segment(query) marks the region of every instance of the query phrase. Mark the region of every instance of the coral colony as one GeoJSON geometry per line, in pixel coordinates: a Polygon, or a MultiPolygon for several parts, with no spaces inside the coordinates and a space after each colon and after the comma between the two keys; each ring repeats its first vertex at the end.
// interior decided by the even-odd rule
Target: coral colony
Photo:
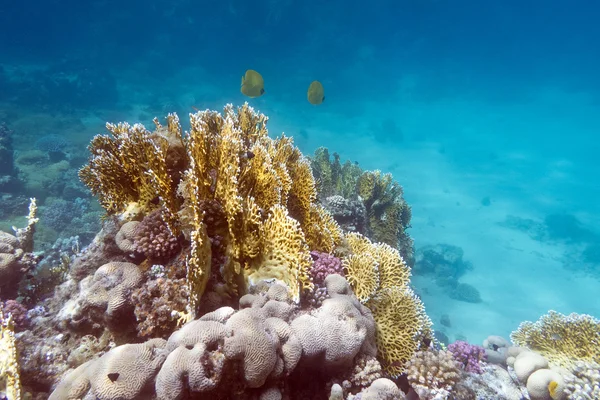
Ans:
{"type": "MultiPolygon", "coordinates": [[[[311,160],[302,154],[289,137],[269,138],[265,118],[246,104],[241,107],[226,106],[223,112],[203,111],[190,115],[190,131],[183,133],[177,116],[170,113],[164,127],[156,118],[153,132],[138,124],[106,124],[109,134],[95,136],[89,147],[91,156],[78,175],[107,213],[93,242],[70,257],[56,257],[34,286],[30,276],[42,274],[32,247],[38,208],[32,199],[27,227],[0,234],[0,398],[68,400],[271,399],[587,399],[599,399],[600,321],[586,315],[549,313],[537,322],[523,322],[512,335],[512,344],[502,337],[490,336],[481,347],[460,340],[447,346],[437,338],[423,304],[410,285],[411,271],[415,258],[407,229],[412,215],[397,181],[379,171],[362,171],[356,164],[344,163],[321,148],[311,160]]],[[[43,146],[62,149],[54,140],[46,139],[43,146]]]]}

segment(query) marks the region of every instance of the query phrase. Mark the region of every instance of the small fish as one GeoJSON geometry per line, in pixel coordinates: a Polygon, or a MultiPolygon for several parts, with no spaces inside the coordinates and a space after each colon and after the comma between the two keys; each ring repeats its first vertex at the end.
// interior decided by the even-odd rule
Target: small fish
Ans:
{"type": "Polygon", "coordinates": [[[259,72],[252,70],[247,70],[241,80],[241,93],[251,98],[256,98],[261,96],[265,93],[264,86],[264,82],[263,78],[259,72]]]}
{"type": "Polygon", "coordinates": [[[318,81],[313,81],[310,85],[307,92],[307,98],[310,103],[314,105],[319,105],[325,100],[324,91],[323,85],[318,81]]]}

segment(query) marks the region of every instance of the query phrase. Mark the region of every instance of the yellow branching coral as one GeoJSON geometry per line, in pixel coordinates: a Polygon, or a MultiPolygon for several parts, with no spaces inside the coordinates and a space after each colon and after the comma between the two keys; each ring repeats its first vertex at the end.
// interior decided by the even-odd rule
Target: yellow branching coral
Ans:
{"type": "Polygon", "coordinates": [[[516,345],[529,348],[543,355],[551,363],[568,368],[573,366],[578,361],[584,361],[600,363],[600,321],[586,314],[576,314],[564,315],[552,310],[535,322],[524,321],[511,335],[511,339],[516,345]]]}
{"type": "Polygon", "coordinates": [[[335,247],[342,242],[343,234],[341,229],[331,214],[330,214],[320,205],[316,204],[312,204],[309,213],[307,222],[303,226],[307,242],[312,250],[320,251],[328,253],[332,253],[335,247]]]}
{"type": "Polygon", "coordinates": [[[372,310],[377,328],[377,338],[378,356],[385,371],[394,376],[404,372],[406,363],[425,340],[432,338],[431,323],[420,300],[409,287],[410,269],[396,249],[384,243],[373,243],[367,238],[357,233],[347,233],[344,242],[351,254],[344,257],[343,262],[347,279],[360,301],[364,303],[372,310]],[[371,286],[376,282],[376,288],[371,286]]]}
{"type": "MultiPolygon", "coordinates": [[[[358,258],[353,258],[352,267],[347,269],[347,277],[354,291],[358,290],[363,293],[353,282],[365,281],[367,275],[374,273],[378,275],[368,280],[378,282],[377,290],[407,286],[411,277],[410,269],[406,264],[397,250],[389,245],[381,243],[374,244],[366,237],[357,233],[348,233],[345,237],[345,242],[351,252],[351,256],[343,258],[346,260],[353,255],[362,257],[358,258]],[[376,269],[371,268],[373,263],[377,265],[376,269]],[[363,264],[358,263],[359,259],[366,262],[363,264]]],[[[360,301],[367,302],[368,296],[360,301]]]]}
{"type": "Polygon", "coordinates": [[[294,300],[298,301],[301,290],[313,288],[309,275],[309,269],[312,264],[312,259],[302,231],[298,222],[289,216],[286,209],[280,205],[273,207],[269,216],[261,227],[262,250],[261,255],[254,265],[248,265],[245,273],[250,284],[263,280],[276,279],[286,284],[294,300]]]}
{"type": "Polygon", "coordinates": [[[92,155],[88,164],[80,172],[81,179],[96,194],[109,214],[117,214],[134,208],[144,214],[159,206],[164,209],[164,217],[173,233],[181,233],[189,242],[187,260],[191,311],[196,308],[211,272],[209,236],[218,235],[226,263],[220,267],[220,277],[228,286],[229,292],[236,293],[240,274],[246,277],[276,278],[285,281],[297,296],[300,287],[307,287],[311,284],[306,273],[308,256],[303,246],[309,245],[312,250],[331,252],[343,238],[337,222],[316,202],[317,193],[310,163],[288,137],[270,138],[266,129],[267,117],[256,112],[246,104],[238,108],[227,105],[222,113],[205,110],[190,115],[190,131],[184,135],[176,114],[169,114],[165,128],[155,119],[156,130],[150,133],[142,125],[106,124],[111,136],[96,136],[89,147],[92,155]],[[275,268],[273,257],[284,250],[285,245],[271,234],[282,229],[295,239],[290,251],[296,251],[296,261],[285,260],[288,271],[275,268]],[[218,218],[207,210],[216,204],[220,211],[218,218]],[[280,218],[284,209],[286,218],[280,218]],[[298,226],[291,224],[292,218],[298,226]]]}
{"type": "Polygon", "coordinates": [[[378,353],[378,357],[385,371],[393,376],[397,376],[406,371],[406,364],[417,350],[419,349],[423,330],[429,329],[431,323],[425,312],[423,304],[409,287],[394,287],[380,290],[375,297],[368,302],[368,307],[372,310],[376,325],[377,333],[376,333],[378,353]]]}
{"type": "Polygon", "coordinates": [[[343,259],[342,263],[346,277],[354,292],[357,298],[363,303],[370,299],[376,292],[379,288],[379,279],[378,262],[368,253],[361,253],[357,254],[353,254],[343,259]]]}
{"type": "Polygon", "coordinates": [[[11,315],[5,316],[0,308],[0,391],[5,393],[8,399],[13,400],[21,400],[21,388],[17,353],[14,334],[14,328],[11,315]]]}
{"type": "Polygon", "coordinates": [[[175,211],[173,187],[170,177],[166,172],[166,152],[169,144],[166,139],[157,135],[153,136],[142,124],[130,125],[126,123],[113,124],[107,123],[107,128],[113,136],[101,135],[95,136],[88,148],[92,154],[88,164],[81,169],[79,173],[80,178],[98,198],[101,205],[110,213],[122,212],[133,203],[137,203],[143,208],[149,207],[152,201],[158,198],[162,200],[166,210],[175,211]]]}
{"type": "Polygon", "coordinates": [[[379,279],[381,288],[389,288],[397,286],[407,286],[409,283],[411,274],[410,270],[402,258],[398,250],[384,243],[379,243],[373,246],[372,252],[379,265],[379,279]]]}

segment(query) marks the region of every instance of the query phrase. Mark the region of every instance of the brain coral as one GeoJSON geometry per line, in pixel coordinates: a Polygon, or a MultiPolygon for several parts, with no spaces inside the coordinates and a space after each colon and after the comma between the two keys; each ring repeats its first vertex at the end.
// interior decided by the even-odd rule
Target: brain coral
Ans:
{"type": "Polygon", "coordinates": [[[61,382],[50,396],[48,400],[56,400],[82,398],[93,398],[99,400],[128,400],[139,399],[141,395],[154,393],[152,385],[154,378],[164,361],[165,354],[159,350],[165,346],[166,342],[161,339],[153,339],[144,343],[138,344],[126,344],[113,349],[101,357],[83,364],[68,374],[61,382]]]}
{"type": "MultiPolygon", "coordinates": [[[[338,275],[329,275],[325,282],[332,297],[324,301],[323,305],[309,314],[297,315],[297,305],[288,298],[287,288],[277,284],[272,285],[266,293],[248,294],[240,298],[240,310],[223,307],[186,324],[171,335],[168,341],[153,339],[141,344],[129,344],[116,347],[98,359],[85,363],[66,376],[51,395],[50,400],[63,400],[75,398],[92,398],[104,400],[157,398],[167,400],[206,395],[212,398],[234,398],[247,389],[260,388],[261,396],[281,396],[277,383],[292,374],[303,358],[318,375],[336,372],[339,366],[351,366],[356,355],[373,359],[376,353],[374,345],[374,322],[368,310],[356,299],[344,278],[338,275]]],[[[365,376],[366,382],[373,380],[365,376]]]]}

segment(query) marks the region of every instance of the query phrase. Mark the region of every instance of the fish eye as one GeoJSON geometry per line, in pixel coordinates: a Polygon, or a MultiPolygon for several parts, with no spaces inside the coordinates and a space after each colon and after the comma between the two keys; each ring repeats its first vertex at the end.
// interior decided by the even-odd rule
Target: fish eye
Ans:
{"type": "Polygon", "coordinates": [[[264,88],[260,90],[260,93],[262,94],[266,93],[265,92],[264,88]]]}

